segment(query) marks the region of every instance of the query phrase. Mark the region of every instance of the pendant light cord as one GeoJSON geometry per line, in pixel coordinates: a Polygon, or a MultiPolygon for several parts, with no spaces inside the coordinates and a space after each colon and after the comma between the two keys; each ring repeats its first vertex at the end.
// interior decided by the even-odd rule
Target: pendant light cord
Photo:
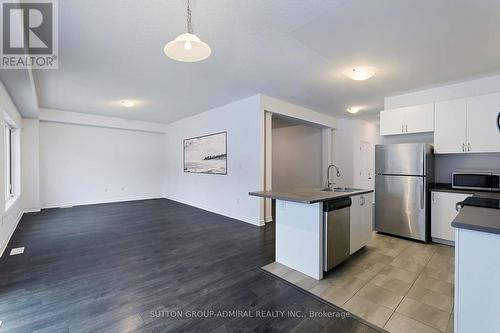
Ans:
{"type": "Polygon", "coordinates": [[[192,24],[190,2],[190,0],[187,0],[187,31],[188,33],[193,34],[194,32],[192,24]]]}

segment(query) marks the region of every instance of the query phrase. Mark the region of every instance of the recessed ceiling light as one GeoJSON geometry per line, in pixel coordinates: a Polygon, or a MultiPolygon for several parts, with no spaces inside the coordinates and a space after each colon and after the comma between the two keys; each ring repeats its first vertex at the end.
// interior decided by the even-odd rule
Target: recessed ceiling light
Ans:
{"type": "Polygon", "coordinates": [[[361,109],[360,107],[351,107],[347,108],[347,111],[352,114],[354,114],[358,113],[361,109]]]}
{"type": "Polygon", "coordinates": [[[352,80],[361,81],[369,79],[374,76],[377,72],[377,68],[372,66],[358,66],[350,68],[344,70],[343,73],[345,75],[352,80]]]}
{"type": "Polygon", "coordinates": [[[125,107],[130,108],[134,106],[136,104],[133,101],[129,100],[123,100],[119,102],[121,103],[120,104],[125,107]]]}

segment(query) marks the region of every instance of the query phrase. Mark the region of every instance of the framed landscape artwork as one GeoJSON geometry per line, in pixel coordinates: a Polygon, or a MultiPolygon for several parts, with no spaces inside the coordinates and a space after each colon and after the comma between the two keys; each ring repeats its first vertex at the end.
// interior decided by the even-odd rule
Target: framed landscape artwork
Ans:
{"type": "Polygon", "coordinates": [[[184,154],[184,172],[189,173],[201,173],[212,174],[227,175],[227,132],[222,132],[203,136],[185,139],[183,144],[184,154]]]}

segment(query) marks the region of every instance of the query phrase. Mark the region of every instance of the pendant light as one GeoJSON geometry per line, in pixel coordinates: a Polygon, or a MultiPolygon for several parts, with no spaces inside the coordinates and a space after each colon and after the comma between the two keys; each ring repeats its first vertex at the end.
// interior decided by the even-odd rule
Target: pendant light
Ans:
{"type": "Polygon", "coordinates": [[[198,37],[194,34],[191,17],[190,1],[187,0],[187,32],[180,35],[175,39],[165,45],[164,52],[169,58],[183,62],[196,62],[201,61],[209,57],[211,53],[211,48],[198,37]]]}

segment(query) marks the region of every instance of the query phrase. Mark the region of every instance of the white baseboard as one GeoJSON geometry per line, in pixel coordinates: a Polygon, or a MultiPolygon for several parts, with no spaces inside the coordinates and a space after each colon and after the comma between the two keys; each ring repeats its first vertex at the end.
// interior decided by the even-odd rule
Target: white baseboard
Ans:
{"type": "Polygon", "coordinates": [[[3,244],[0,245],[0,258],[3,256],[4,252],[6,249],[8,244],[18,225],[23,216],[24,212],[23,210],[20,210],[19,215],[16,220],[16,221],[9,231],[8,235],[3,244]]]}
{"type": "Polygon", "coordinates": [[[235,215],[235,214],[205,206],[197,204],[180,199],[172,197],[167,197],[166,195],[165,199],[171,200],[197,208],[221,215],[231,218],[257,226],[264,226],[266,221],[262,220],[240,215],[235,215]]]}
{"type": "Polygon", "coordinates": [[[431,238],[432,242],[446,245],[451,246],[455,246],[455,242],[453,241],[446,240],[438,238],[431,238]]]}
{"type": "Polygon", "coordinates": [[[51,203],[42,205],[42,209],[55,208],[73,206],[79,206],[88,205],[101,204],[118,202],[122,202],[142,200],[157,199],[164,197],[160,194],[156,195],[142,196],[133,197],[121,198],[113,198],[104,200],[86,201],[65,202],[55,203],[51,203]]]}
{"type": "Polygon", "coordinates": [[[37,208],[26,208],[24,209],[24,213],[37,213],[41,211],[41,208],[39,207],[37,208]]]}

